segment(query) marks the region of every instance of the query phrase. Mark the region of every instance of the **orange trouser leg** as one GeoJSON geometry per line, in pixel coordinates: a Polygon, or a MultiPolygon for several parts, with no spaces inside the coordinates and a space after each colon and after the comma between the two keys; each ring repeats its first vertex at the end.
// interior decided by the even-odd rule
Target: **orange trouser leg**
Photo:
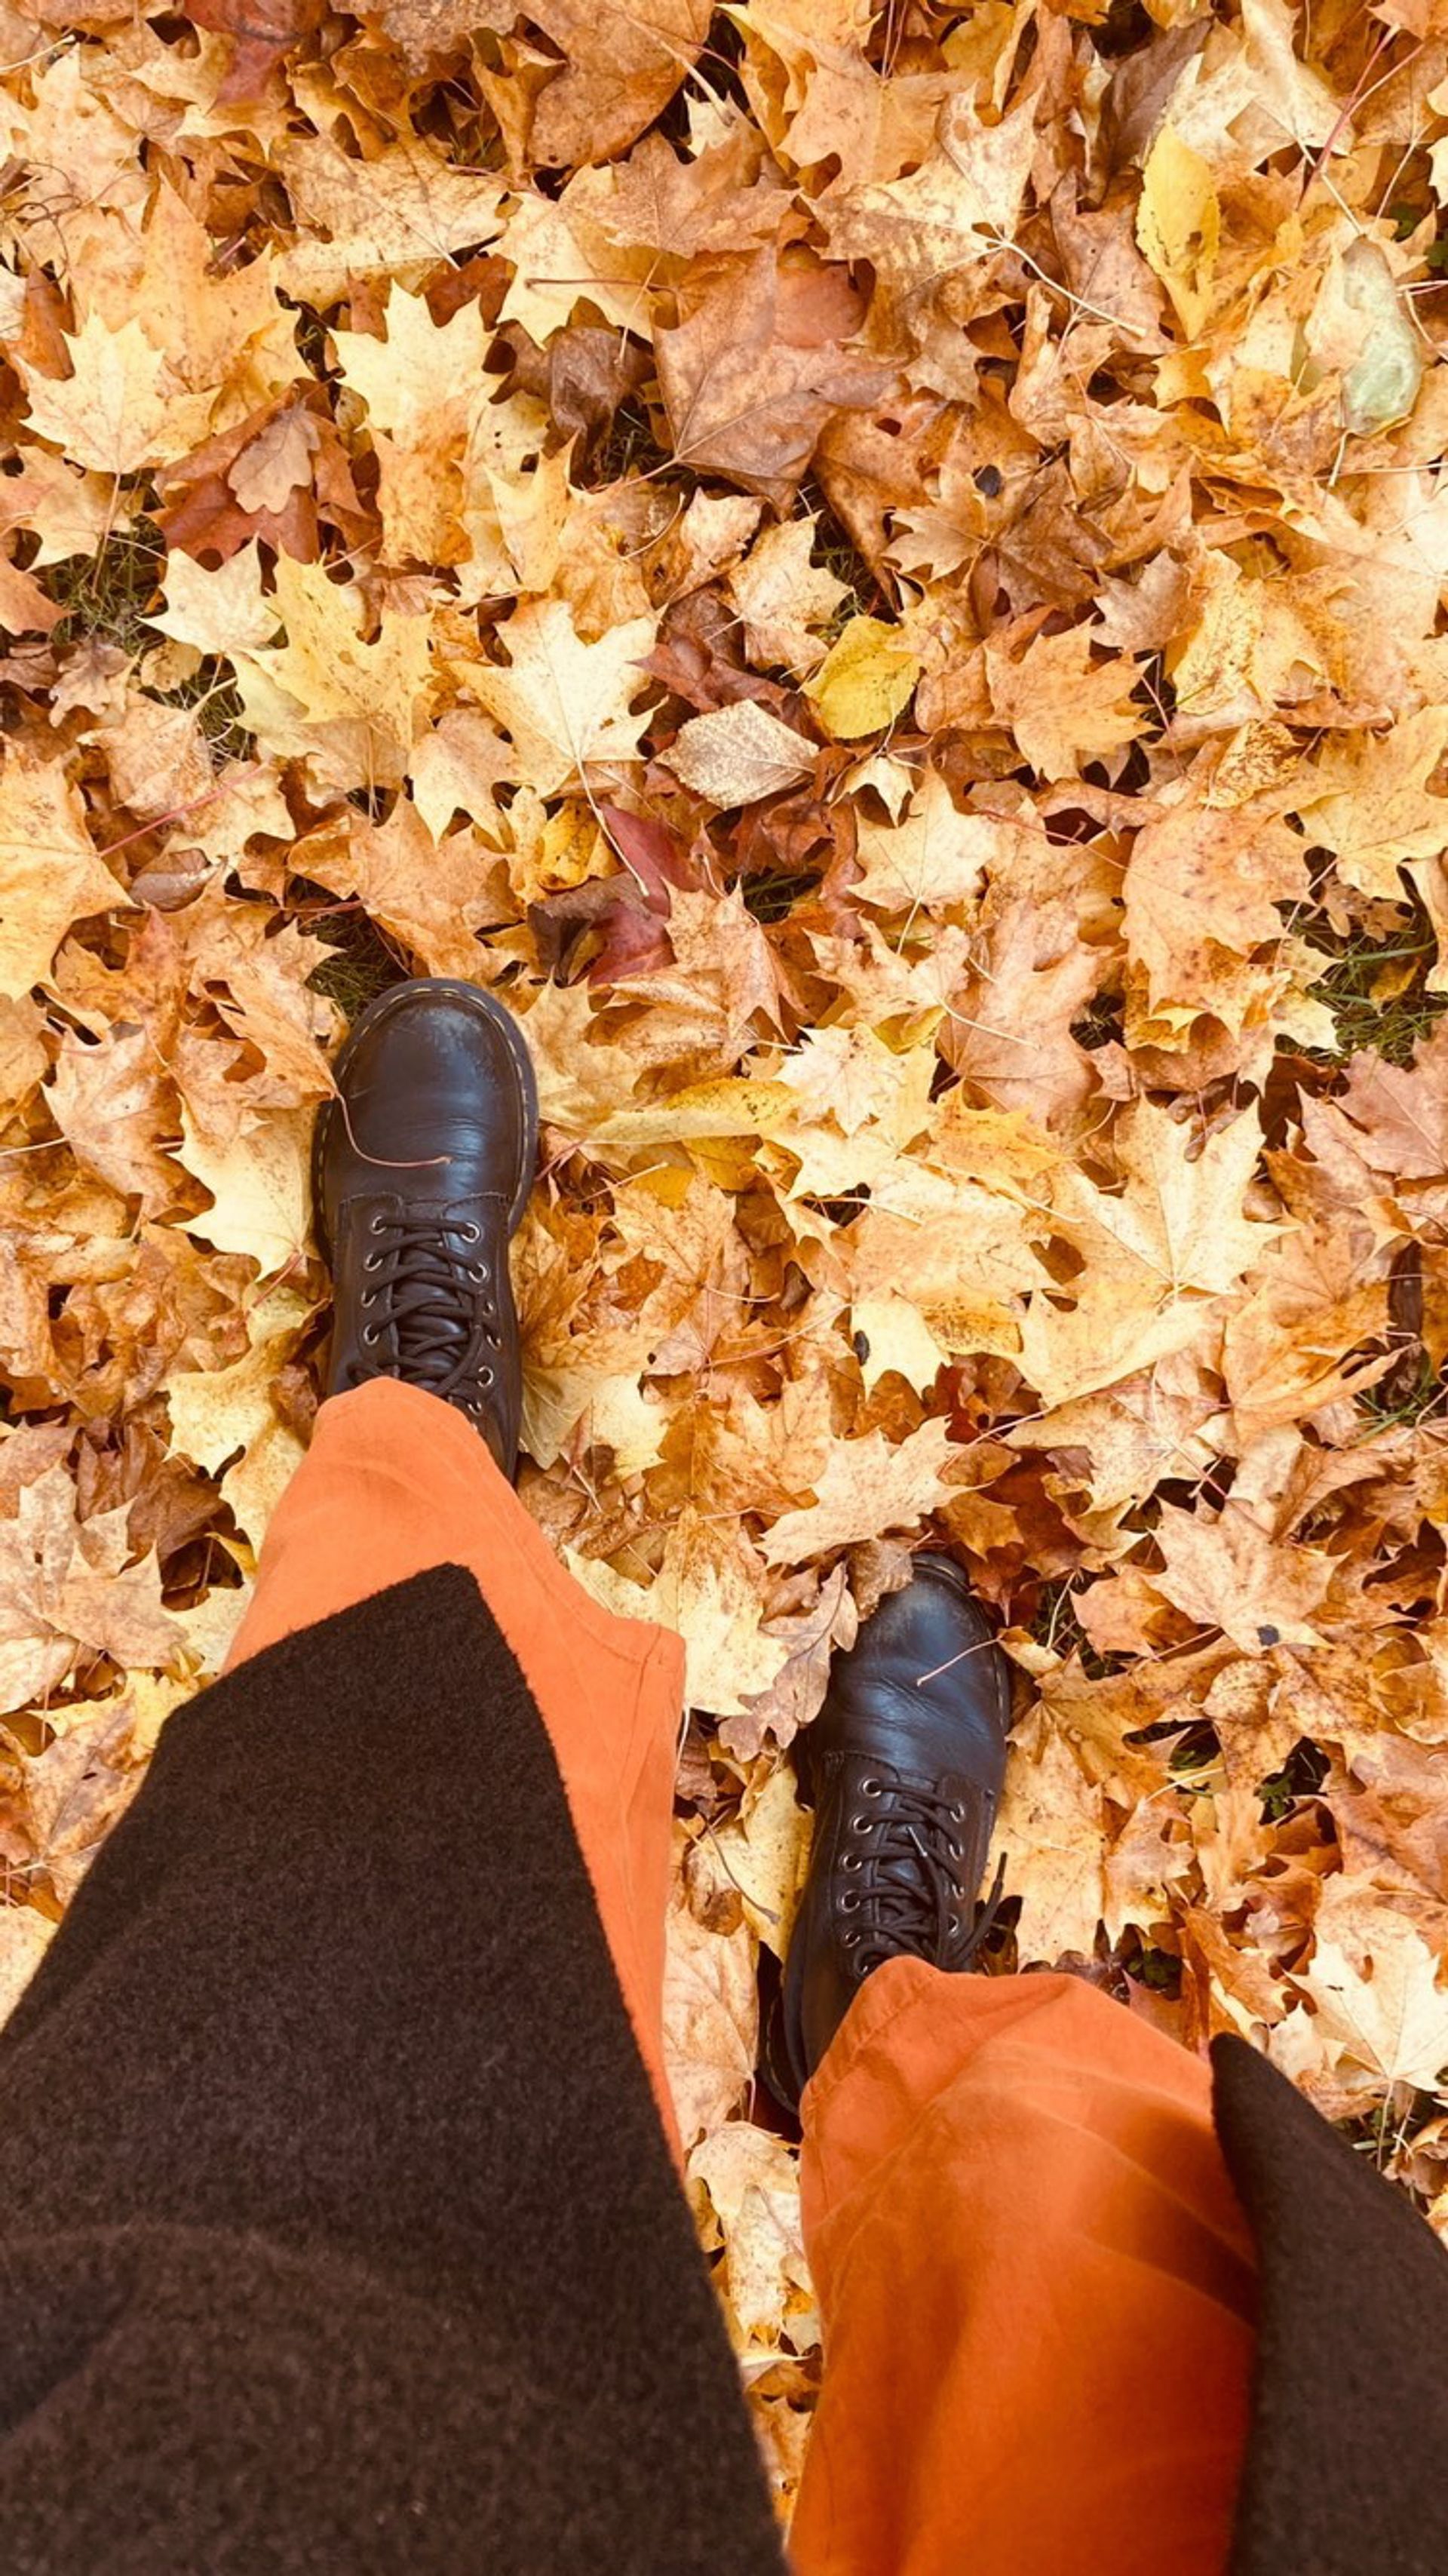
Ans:
{"type": "MultiPolygon", "coordinates": [[[[652,1624],[615,1618],[593,1602],[564,1568],[468,1423],[454,1407],[398,1381],[379,1380],[323,1403],[310,1449],[271,1521],[252,1600],[233,1642],[228,1668],[291,1634],[433,1566],[453,1562],[469,1569],[521,1668],[548,1730],[624,1997],[671,2137],[674,2120],[661,2056],[662,1993],[673,1786],[684,1673],[681,1640],[652,1624]]],[[[406,1745],[399,1745],[399,1796],[405,1796],[406,1745]]]]}
{"type": "MultiPolygon", "coordinates": [[[[805,2222],[826,2328],[827,2372],[791,2545],[805,2576],[1221,2576],[1245,2431],[1254,2285],[1253,2251],[1210,2128],[1206,2068],[1074,1978],[959,1979],[898,1959],[870,1979],[806,2097],[805,2222]]],[[[670,2132],[659,2032],[674,1754],[682,1690],[682,1648],[668,1631],[608,1616],[573,1582],[463,1417],[431,1396],[380,1380],[322,1406],[312,1448],[276,1513],[230,1664],[439,1562],[468,1566],[524,1672],[550,1734],[624,1995],[670,2132]]]]}
{"type": "Polygon", "coordinates": [[[825,2378],[791,2541],[800,2576],[1223,2576],[1244,2439],[1254,2338],[1255,2254],[1212,2131],[1207,2068],[1079,1979],[1055,1974],[1005,1979],[945,1976],[915,1960],[887,1961],[861,1993],[805,2099],[805,2230],[824,2318],[825,2378]]]}

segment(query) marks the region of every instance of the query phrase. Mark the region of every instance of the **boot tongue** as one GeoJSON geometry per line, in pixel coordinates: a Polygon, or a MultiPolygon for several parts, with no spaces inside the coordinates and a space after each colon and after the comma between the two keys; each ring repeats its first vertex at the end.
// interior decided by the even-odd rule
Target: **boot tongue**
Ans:
{"type": "Polygon", "coordinates": [[[398,1217],[390,1229],[395,1252],[390,1281],[389,1304],[400,1368],[411,1381],[441,1389],[453,1382],[473,1353],[492,1308],[486,1292],[491,1266],[481,1254],[481,1229],[453,1208],[421,1209],[398,1217]]]}
{"type": "MultiPolygon", "coordinates": [[[[976,1895],[986,1862],[991,1818],[986,1799],[962,1783],[959,1797],[939,1782],[927,1788],[898,1782],[883,1771],[877,1791],[878,1821],[868,1837],[859,1874],[859,1908],[862,1918],[858,1974],[865,1975],[885,1957],[904,1952],[946,1969],[963,1968],[990,1930],[1000,1903],[1001,1873],[979,1924],[974,1923],[976,1895]]],[[[866,1768],[859,1784],[862,1801],[870,1800],[872,1773],[866,1768]]]]}

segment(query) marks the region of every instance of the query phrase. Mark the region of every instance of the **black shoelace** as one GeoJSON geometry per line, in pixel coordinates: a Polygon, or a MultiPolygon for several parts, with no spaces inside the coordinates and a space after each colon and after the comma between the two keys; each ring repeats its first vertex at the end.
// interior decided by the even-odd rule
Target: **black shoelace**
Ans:
{"type": "Polygon", "coordinates": [[[868,1778],[861,1785],[861,1798],[885,1800],[876,1813],[857,1806],[848,1818],[841,1866],[859,1881],[841,1900],[842,1911],[856,1919],[844,1937],[856,1978],[863,1979],[888,1956],[915,1955],[947,1970],[964,1970],[976,1956],[997,1922],[1003,1896],[1004,1858],[983,1906],[977,1912],[963,1888],[965,1807],[960,1803],[929,1792],[868,1778]]]}
{"type": "MultiPolygon", "coordinates": [[[[492,1264],[476,1252],[484,1231],[475,1221],[429,1214],[378,1214],[370,1219],[371,1244],[362,1267],[373,1277],[360,1302],[369,1315],[361,1331],[364,1348],[371,1354],[390,1334],[396,1349],[396,1373],[444,1398],[492,1386],[500,1329],[492,1264]]],[[[363,1375],[394,1374],[391,1364],[371,1359],[363,1361],[363,1375]]]]}

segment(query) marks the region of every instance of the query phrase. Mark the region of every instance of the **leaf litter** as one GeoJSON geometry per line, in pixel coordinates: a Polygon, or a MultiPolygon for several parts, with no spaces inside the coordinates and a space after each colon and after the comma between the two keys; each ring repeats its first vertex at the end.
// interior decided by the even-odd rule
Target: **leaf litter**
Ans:
{"type": "Polygon", "coordinates": [[[345,1017],[404,972],[471,973],[520,1013],[541,1073],[545,1166],[516,1254],[527,1349],[527,1506],[597,1598],[681,1628],[689,1651],[667,2013],[690,2187],[781,2498],[797,2481],[819,2363],[792,2148],[754,2081],[760,1986],[785,1946],[806,1843],[784,1755],[819,1707],[829,1663],[928,1536],[954,1549],[996,1610],[1019,1684],[1017,1738],[998,1838],[1010,1899],[987,1968],[1076,1955],[1188,2046],[1228,2028],[1254,2039],[1448,2230],[1447,1796],[1448,698],[1445,314],[1448,16],[1442,0],[1297,10],[1286,0],[1025,0],[1011,9],[784,0],[595,11],[492,0],[195,2],[149,20],[114,0],[0,0],[0,1060],[0,1381],[0,1991],[18,1991],[174,1706],[218,1667],[314,1407],[326,1284],[306,1234],[306,1139],[345,1017]]]}

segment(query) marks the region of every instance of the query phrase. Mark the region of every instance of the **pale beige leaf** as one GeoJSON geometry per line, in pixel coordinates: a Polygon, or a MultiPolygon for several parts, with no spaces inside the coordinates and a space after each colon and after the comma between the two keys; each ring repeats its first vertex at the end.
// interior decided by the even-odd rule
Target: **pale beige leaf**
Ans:
{"type": "Polygon", "coordinates": [[[948,1426],[943,1421],[929,1420],[895,1446],[878,1429],[859,1439],[837,1443],[822,1474],[815,1481],[815,1504],[777,1519],[761,1544],[771,1564],[799,1563],[834,1548],[876,1538],[894,1530],[913,1530],[942,1502],[948,1490],[942,1475],[952,1453],[948,1426]]]}
{"type": "Polygon", "coordinates": [[[36,432],[57,447],[74,465],[118,477],[179,456],[206,432],[211,401],[171,386],[166,358],[149,340],[138,318],[130,318],[113,331],[93,312],[66,342],[73,373],[60,382],[31,368],[25,368],[31,422],[36,432]]]}
{"type": "Polygon", "coordinates": [[[798,2161],[780,2137],[740,2120],[731,2120],[702,2140],[689,2156],[687,2172],[692,2192],[703,2191],[723,2242],[724,2260],[720,2285],[737,2350],[746,2355],[751,2345],[777,2346],[791,2301],[809,2290],[809,2274],[801,2230],[798,2161]]]}
{"type": "Polygon", "coordinates": [[[521,605],[498,635],[508,658],[503,665],[469,665],[472,692],[511,738],[520,774],[543,796],[580,782],[591,765],[635,759],[646,716],[635,703],[651,684],[640,666],[651,649],[655,633],[651,619],[633,620],[592,644],[580,639],[566,605],[553,599],[521,605]]]}
{"type": "Polygon", "coordinates": [[[211,1194],[212,1207],[191,1221],[191,1230],[218,1249],[256,1258],[264,1275],[274,1276],[303,1254],[311,1224],[309,1161],[313,1114],[311,1110],[246,1114],[230,1138],[216,1140],[197,1125],[188,1104],[183,1101],[183,1140],[178,1157],[211,1194]]]}
{"type": "Polygon", "coordinates": [[[57,1928],[55,1924],[31,1906],[8,1904],[0,1908],[0,2028],[5,2022],[29,1984],[57,1928]]]}
{"type": "Polygon", "coordinates": [[[126,904],[125,893],[94,850],[79,794],[69,783],[61,760],[38,763],[17,750],[6,753],[0,773],[0,993],[17,1000],[49,977],[57,948],[74,921],[126,904]]]}
{"type": "Polygon", "coordinates": [[[685,784],[720,808],[744,806],[791,787],[810,774],[817,756],[816,746],[753,700],[746,699],[687,721],[663,760],[685,784]]]}
{"type": "Polygon", "coordinates": [[[1107,1846],[1102,1794],[1083,1769],[1068,1741],[1041,1715],[1012,1750],[996,1827],[995,1854],[1005,1855],[1007,1891],[1021,1896],[1019,1939],[1022,1957],[1051,1963],[1068,1951],[1090,1956],[1107,1899],[1103,1863],[1107,1846]]]}
{"type": "Polygon", "coordinates": [[[758,2007],[753,1939],[742,1921],[732,1932],[709,1931],[692,1914],[681,1885],[676,1882],[669,1909],[663,2007],[664,2061],[681,2138],[686,2151],[729,2119],[748,2093],[753,2080],[758,2038],[758,2007]]]}
{"type": "Polygon", "coordinates": [[[260,649],[274,642],[280,620],[276,607],[263,596],[259,549],[255,539],[216,570],[208,569],[184,552],[172,552],[167,559],[164,577],[166,605],[147,620],[161,632],[208,655],[231,656],[234,652],[260,649]]]}

